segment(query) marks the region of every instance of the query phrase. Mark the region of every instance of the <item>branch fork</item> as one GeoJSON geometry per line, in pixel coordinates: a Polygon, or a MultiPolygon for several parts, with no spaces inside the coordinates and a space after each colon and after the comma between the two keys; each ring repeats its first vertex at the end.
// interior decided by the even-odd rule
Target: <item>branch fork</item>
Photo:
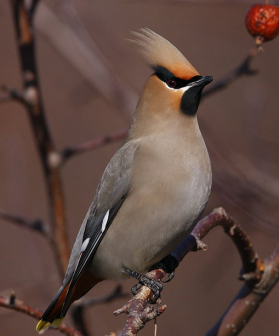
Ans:
{"type": "MultiPolygon", "coordinates": [[[[128,317],[124,328],[121,335],[126,336],[136,335],[145,325],[149,321],[154,319],[162,314],[168,306],[164,305],[156,309],[152,306],[147,305],[153,300],[153,294],[150,288],[142,286],[136,295],[127,303],[121,308],[115,311],[113,315],[117,316],[123,313],[128,314],[128,317]]],[[[163,270],[156,270],[150,272],[146,274],[147,277],[155,279],[158,281],[166,274],[163,270]]],[[[162,301],[158,298],[157,302],[159,305],[162,301]]]]}

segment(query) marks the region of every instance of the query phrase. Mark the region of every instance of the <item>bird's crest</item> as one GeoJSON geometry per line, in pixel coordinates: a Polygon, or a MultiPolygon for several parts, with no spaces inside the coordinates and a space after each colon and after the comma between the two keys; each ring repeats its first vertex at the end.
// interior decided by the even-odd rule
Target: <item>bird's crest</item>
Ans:
{"type": "Polygon", "coordinates": [[[158,66],[164,67],[176,76],[180,78],[188,80],[194,76],[199,75],[197,71],[184,56],[180,51],[167,40],[161,36],[151,30],[147,28],[143,28],[138,32],[132,32],[136,39],[131,41],[137,45],[138,49],[147,61],[152,68],[156,68],[158,66]]]}

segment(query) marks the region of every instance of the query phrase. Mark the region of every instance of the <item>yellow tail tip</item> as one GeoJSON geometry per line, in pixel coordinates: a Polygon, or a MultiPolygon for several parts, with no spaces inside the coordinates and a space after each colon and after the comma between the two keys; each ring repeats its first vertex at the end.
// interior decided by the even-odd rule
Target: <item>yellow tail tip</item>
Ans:
{"type": "Polygon", "coordinates": [[[58,328],[62,322],[63,320],[63,318],[59,318],[57,319],[56,319],[52,322],[45,321],[41,320],[38,322],[36,326],[36,330],[39,332],[43,330],[48,328],[50,326],[54,328],[58,328]]]}
{"type": "Polygon", "coordinates": [[[49,327],[50,323],[50,322],[45,321],[41,320],[37,323],[36,328],[36,329],[38,332],[49,327]]]}
{"type": "Polygon", "coordinates": [[[64,318],[57,318],[59,319],[55,319],[51,324],[52,327],[54,328],[58,328],[62,322],[64,318]]]}

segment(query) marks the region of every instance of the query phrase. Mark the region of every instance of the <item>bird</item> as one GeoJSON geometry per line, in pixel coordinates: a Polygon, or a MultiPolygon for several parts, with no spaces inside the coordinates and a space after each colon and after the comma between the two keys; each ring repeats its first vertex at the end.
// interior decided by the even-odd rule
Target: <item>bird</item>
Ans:
{"type": "Polygon", "coordinates": [[[208,201],[211,189],[212,175],[210,158],[198,125],[197,112],[203,88],[214,79],[210,76],[201,76],[179,50],[165,38],[147,28],[143,28],[134,33],[133,43],[152,69],[152,73],[145,84],[140,95],[127,136],[108,164],[101,178],[92,202],[80,228],[72,250],[66,274],[61,287],[36,326],[37,331],[50,327],[58,328],[72,303],[83,296],[93,287],[103,280],[110,279],[120,280],[128,278],[129,271],[144,274],[155,264],[170,254],[191,232],[201,215],[208,201]]]}

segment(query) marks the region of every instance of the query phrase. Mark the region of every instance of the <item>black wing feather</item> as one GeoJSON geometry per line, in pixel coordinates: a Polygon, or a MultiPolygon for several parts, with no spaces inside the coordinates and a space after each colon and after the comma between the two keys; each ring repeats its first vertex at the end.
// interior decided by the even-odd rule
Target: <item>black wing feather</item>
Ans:
{"type": "MultiPolygon", "coordinates": [[[[69,307],[69,304],[74,287],[78,280],[82,272],[89,261],[95,254],[97,249],[103,238],[105,234],[109,228],[126,197],[123,197],[113,208],[109,210],[109,215],[106,226],[105,230],[102,231],[102,226],[103,220],[106,214],[104,214],[94,217],[94,225],[95,231],[91,232],[92,236],[90,237],[90,232],[85,231],[83,241],[88,238],[91,238],[85,250],[81,255],[79,261],[71,279],[71,281],[65,300],[61,314],[61,317],[65,316],[66,313],[69,307]]],[[[92,218],[89,218],[88,221],[92,220],[92,218]]],[[[91,227],[88,224],[87,227],[91,227]]]]}

